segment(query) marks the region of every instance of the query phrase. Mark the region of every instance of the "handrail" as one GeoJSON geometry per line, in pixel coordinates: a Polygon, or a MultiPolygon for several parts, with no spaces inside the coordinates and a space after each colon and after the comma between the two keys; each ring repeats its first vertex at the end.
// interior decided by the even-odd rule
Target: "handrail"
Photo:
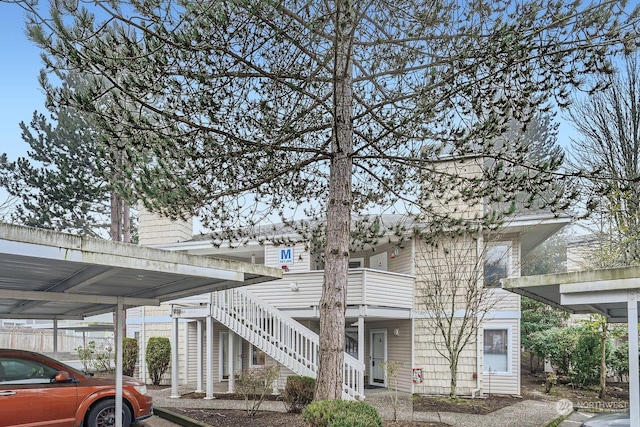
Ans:
{"type": "MultiPolygon", "coordinates": [[[[248,292],[236,288],[214,292],[211,313],[214,318],[243,338],[259,348],[271,357],[298,374],[316,378],[318,369],[319,337],[316,333],[304,326],[288,315],[262,301],[248,292]]],[[[344,361],[344,372],[343,399],[360,399],[364,397],[364,364],[345,352],[344,361]]]]}

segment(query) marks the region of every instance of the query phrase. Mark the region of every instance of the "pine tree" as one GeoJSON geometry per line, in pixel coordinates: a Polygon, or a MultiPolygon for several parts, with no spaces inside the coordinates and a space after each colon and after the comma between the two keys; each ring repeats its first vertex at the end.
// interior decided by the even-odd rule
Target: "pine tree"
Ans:
{"type": "MultiPolygon", "coordinates": [[[[48,68],[86,74],[90,84],[80,93],[49,85],[46,90],[52,103],[89,113],[105,134],[111,161],[128,179],[119,188],[127,198],[141,200],[146,207],[172,217],[198,214],[206,226],[220,231],[222,237],[240,239],[266,220],[291,221],[301,214],[323,224],[325,277],[320,305],[320,351],[316,399],[341,398],[346,286],[352,220],[374,208],[424,214],[430,205],[423,203],[424,191],[445,197],[465,177],[443,175],[428,160],[443,156],[488,158],[481,176],[470,179],[459,198],[493,198],[506,209],[461,222],[442,215],[430,215],[437,228],[465,227],[498,222],[511,212],[517,194],[546,192],[554,184],[556,163],[529,161],[525,144],[507,146],[496,143],[514,121],[523,127],[553,100],[566,103],[571,87],[583,87],[585,75],[610,70],[610,54],[637,46],[637,15],[619,2],[604,1],[582,6],[579,2],[545,1],[423,1],[317,2],[313,1],[109,2],[100,0],[90,3],[54,2],[50,17],[33,13],[29,33],[44,50],[48,68]]],[[[569,203],[556,196],[540,207],[561,209],[569,203]]]]}

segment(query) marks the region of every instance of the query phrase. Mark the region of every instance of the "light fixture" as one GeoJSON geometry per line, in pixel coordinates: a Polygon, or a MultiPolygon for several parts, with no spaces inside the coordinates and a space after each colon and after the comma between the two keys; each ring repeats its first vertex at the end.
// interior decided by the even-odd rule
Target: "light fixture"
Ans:
{"type": "Polygon", "coordinates": [[[397,246],[395,246],[392,251],[390,255],[391,260],[392,259],[396,258],[399,254],[400,252],[400,248],[397,246]]]}
{"type": "Polygon", "coordinates": [[[293,292],[297,292],[299,289],[299,288],[296,282],[291,282],[289,286],[291,291],[293,292]]]}
{"type": "Polygon", "coordinates": [[[399,329],[397,328],[396,327],[393,331],[393,335],[395,336],[399,336],[399,329]]]}

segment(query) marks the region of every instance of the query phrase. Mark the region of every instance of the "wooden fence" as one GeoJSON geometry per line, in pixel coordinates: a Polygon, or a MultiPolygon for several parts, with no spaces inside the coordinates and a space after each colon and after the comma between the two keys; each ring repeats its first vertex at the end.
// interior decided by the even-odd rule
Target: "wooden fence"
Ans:
{"type": "MultiPolygon", "coordinates": [[[[53,353],[54,349],[53,330],[49,329],[13,328],[0,328],[0,348],[9,348],[33,351],[43,353],[53,353]]],[[[107,338],[101,337],[84,337],[80,335],[71,335],[58,331],[57,349],[58,353],[77,353],[77,347],[85,347],[91,341],[95,341],[98,347],[107,344],[107,338]]]]}

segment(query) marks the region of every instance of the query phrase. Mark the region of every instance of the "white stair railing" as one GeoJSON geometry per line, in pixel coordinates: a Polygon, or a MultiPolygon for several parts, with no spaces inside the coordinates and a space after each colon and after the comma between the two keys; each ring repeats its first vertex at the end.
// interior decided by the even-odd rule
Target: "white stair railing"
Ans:
{"type": "MultiPolygon", "coordinates": [[[[292,318],[271,305],[267,304],[248,292],[236,288],[213,293],[212,317],[246,340],[297,374],[316,378],[318,369],[319,338],[317,334],[292,318]]],[[[343,399],[364,399],[364,365],[358,360],[345,352],[344,359],[343,399]]]]}

